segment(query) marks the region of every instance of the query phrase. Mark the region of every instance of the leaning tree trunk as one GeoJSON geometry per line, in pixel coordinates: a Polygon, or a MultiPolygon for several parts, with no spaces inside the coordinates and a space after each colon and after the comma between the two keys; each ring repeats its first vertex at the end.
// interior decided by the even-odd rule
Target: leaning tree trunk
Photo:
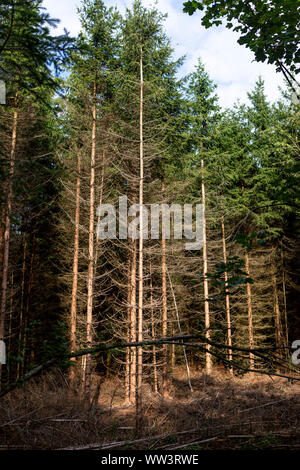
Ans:
{"type": "MultiPolygon", "coordinates": [[[[75,351],[76,347],[76,333],[77,311],[77,302],[78,280],[78,270],[79,248],[79,234],[80,212],[80,202],[81,180],[81,155],[79,150],[77,157],[77,168],[76,191],[75,214],[75,227],[74,240],[73,263],[73,271],[72,294],[71,301],[70,324],[70,344],[71,352],[75,351]]],[[[69,377],[71,382],[73,382],[75,377],[75,368],[72,364],[69,371],[69,377]]],[[[74,357],[72,361],[75,361],[74,357]]]]}
{"type": "MultiPolygon", "coordinates": [[[[205,320],[205,337],[209,342],[211,337],[210,332],[210,318],[209,303],[208,296],[209,298],[208,281],[208,277],[207,279],[208,271],[207,246],[206,221],[206,199],[204,177],[204,162],[202,158],[201,162],[202,176],[202,182],[201,186],[202,190],[202,196],[203,218],[203,265],[204,287],[204,298],[205,320]]],[[[212,370],[212,360],[211,355],[209,351],[211,347],[207,342],[206,347],[206,373],[210,374],[212,370]]]]}
{"type": "MultiPolygon", "coordinates": [[[[15,169],[16,146],[17,140],[18,112],[15,108],[13,116],[13,122],[11,143],[10,162],[10,169],[7,196],[7,201],[5,219],[5,224],[3,248],[3,260],[2,279],[1,294],[0,317],[0,340],[4,340],[5,334],[5,321],[7,300],[8,278],[9,256],[10,234],[11,224],[10,220],[11,216],[13,193],[13,181],[15,169]]],[[[0,363],[0,381],[1,383],[2,367],[0,363]]]]}
{"type": "MultiPolygon", "coordinates": [[[[90,169],[90,205],[89,218],[89,238],[88,261],[88,284],[87,303],[86,326],[86,339],[87,347],[91,347],[92,343],[93,299],[94,275],[94,229],[95,195],[95,167],[96,145],[96,81],[94,84],[93,97],[92,120],[92,143],[90,169]]],[[[91,355],[87,355],[85,369],[85,390],[88,397],[90,397],[91,387],[91,355]]]]}
{"type": "MultiPolygon", "coordinates": [[[[225,285],[225,304],[226,312],[227,334],[227,344],[230,348],[232,345],[231,322],[230,303],[230,302],[228,290],[228,273],[226,268],[225,269],[224,275],[225,285]]],[[[226,243],[225,234],[224,217],[222,214],[222,221],[221,219],[222,229],[222,235],[223,255],[223,259],[225,266],[226,266],[227,262],[226,243]]],[[[232,351],[233,350],[229,349],[228,354],[228,359],[230,363],[232,362],[232,351]]],[[[232,375],[233,373],[233,369],[231,364],[229,370],[232,375]]]]}

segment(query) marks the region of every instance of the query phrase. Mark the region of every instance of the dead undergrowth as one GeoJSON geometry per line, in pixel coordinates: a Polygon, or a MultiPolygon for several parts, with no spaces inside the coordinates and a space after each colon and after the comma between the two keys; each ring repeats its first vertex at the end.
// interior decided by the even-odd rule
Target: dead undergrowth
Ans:
{"type": "Polygon", "coordinates": [[[61,374],[47,375],[35,382],[28,383],[0,400],[0,449],[54,449],[75,448],[150,449],[231,449],[300,448],[300,385],[283,379],[252,374],[239,378],[230,376],[221,371],[216,371],[211,377],[195,370],[192,377],[193,393],[189,390],[184,369],[177,368],[174,372],[170,385],[170,398],[164,399],[159,395],[154,395],[148,385],[144,387],[141,433],[137,435],[135,427],[135,407],[123,405],[123,382],[117,378],[103,379],[94,377],[95,383],[102,381],[99,390],[99,398],[89,405],[83,400],[77,390],[70,390],[66,381],[61,374]]]}

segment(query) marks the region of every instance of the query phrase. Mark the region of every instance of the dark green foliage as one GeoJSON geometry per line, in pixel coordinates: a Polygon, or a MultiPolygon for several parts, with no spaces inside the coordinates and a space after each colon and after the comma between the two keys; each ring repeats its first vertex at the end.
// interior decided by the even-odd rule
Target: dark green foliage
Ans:
{"type": "Polygon", "coordinates": [[[5,79],[13,89],[25,89],[35,94],[37,93],[36,86],[56,88],[58,84],[52,75],[52,71],[59,72],[73,46],[73,39],[66,33],[59,36],[53,36],[50,32],[50,27],[56,27],[59,20],[51,18],[42,6],[42,0],[27,1],[21,0],[3,0],[0,6],[0,77],[5,79]]]}

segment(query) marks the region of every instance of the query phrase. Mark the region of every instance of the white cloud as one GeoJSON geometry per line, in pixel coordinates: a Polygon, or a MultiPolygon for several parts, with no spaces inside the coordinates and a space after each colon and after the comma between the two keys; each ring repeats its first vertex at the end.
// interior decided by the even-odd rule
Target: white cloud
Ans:
{"type": "MultiPolygon", "coordinates": [[[[279,97],[278,85],[283,86],[283,76],[276,72],[274,66],[255,62],[253,53],[237,43],[238,35],[222,26],[206,30],[201,24],[201,13],[197,12],[192,16],[182,13],[183,0],[158,0],[157,5],[160,12],[169,14],[165,24],[166,31],[172,42],[176,58],[186,54],[186,61],[181,71],[182,75],[191,72],[199,56],[204,63],[208,73],[218,86],[218,91],[221,106],[231,106],[238,98],[243,102],[247,102],[247,92],[252,89],[258,76],[261,75],[265,81],[265,90],[269,100],[274,101],[279,97]]],[[[67,28],[72,35],[76,35],[81,27],[75,8],[80,5],[80,0],[44,0],[44,5],[53,17],[61,18],[61,25],[57,31],[61,32],[63,27],[67,28]]],[[[131,0],[105,0],[108,6],[117,6],[122,14],[131,4],[131,0]]],[[[144,1],[146,6],[155,5],[153,0],[144,1]]]]}
{"type": "Polygon", "coordinates": [[[51,17],[60,19],[61,22],[56,30],[57,34],[62,32],[65,27],[72,35],[76,35],[80,29],[80,22],[77,13],[77,8],[80,4],[80,0],[44,0],[43,5],[48,11],[51,17]]]}

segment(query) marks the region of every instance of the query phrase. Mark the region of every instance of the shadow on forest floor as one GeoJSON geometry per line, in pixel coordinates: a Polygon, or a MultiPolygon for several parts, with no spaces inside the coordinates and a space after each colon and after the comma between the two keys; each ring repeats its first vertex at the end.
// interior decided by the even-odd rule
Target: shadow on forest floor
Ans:
{"type": "Polygon", "coordinates": [[[300,448],[300,385],[292,383],[285,379],[249,374],[243,377],[232,377],[220,370],[210,376],[194,371],[192,375],[193,394],[189,389],[184,369],[176,368],[169,383],[169,398],[165,399],[152,393],[149,385],[144,386],[142,411],[140,417],[140,431],[138,435],[135,428],[135,408],[129,405],[125,406],[123,399],[123,383],[119,378],[102,379],[99,400],[89,407],[76,392],[70,390],[61,374],[48,375],[36,382],[29,383],[3,398],[0,403],[0,449],[52,449],[75,448],[86,446],[93,448],[134,449],[152,450],[159,449],[275,449],[300,448]]]}

